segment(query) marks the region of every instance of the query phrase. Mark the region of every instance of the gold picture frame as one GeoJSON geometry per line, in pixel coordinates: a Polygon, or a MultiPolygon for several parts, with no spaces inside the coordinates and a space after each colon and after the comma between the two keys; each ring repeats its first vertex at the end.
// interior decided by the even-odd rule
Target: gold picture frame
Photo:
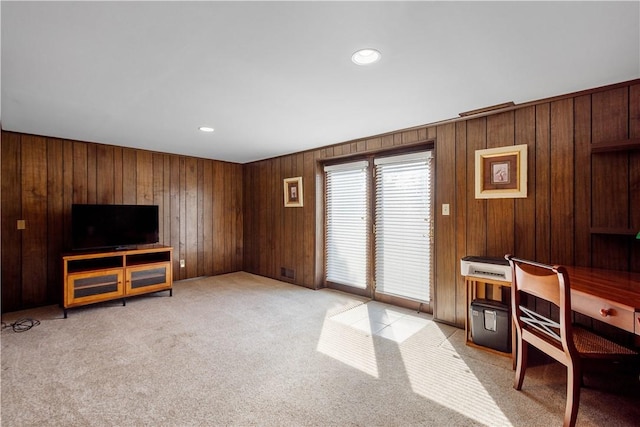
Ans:
{"type": "Polygon", "coordinates": [[[479,150],[475,150],[475,198],[480,199],[505,198],[527,198],[527,144],[519,145],[479,150]]]}
{"type": "Polygon", "coordinates": [[[303,190],[302,177],[296,177],[292,178],[285,178],[283,183],[284,187],[284,207],[303,207],[303,190]]]}

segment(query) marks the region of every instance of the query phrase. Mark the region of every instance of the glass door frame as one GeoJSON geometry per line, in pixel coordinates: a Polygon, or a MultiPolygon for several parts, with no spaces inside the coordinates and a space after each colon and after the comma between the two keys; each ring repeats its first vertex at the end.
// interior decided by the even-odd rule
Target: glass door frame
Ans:
{"type": "Polygon", "coordinates": [[[368,279],[365,289],[326,280],[326,213],[327,200],[326,185],[326,173],[319,167],[322,186],[322,205],[318,211],[322,218],[320,222],[322,228],[318,234],[322,241],[322,261],[319,263],[322,269],[322,282],[325,287],[402,307],[413,309],[422,312],[433,312],[435,285],[434,287],[435,273],[435,236],[434,232],[435,226],[435,180],[436,174],[434,162],[433,171],[433,193],[431,232],[432,258],[433,267],[431,270],[430,289],[430,301],[424,302],[387,294],[376,292],[374,280],[375,276],[375,242],[372,218],[375,218],[375,196],[374,159],[377,157],[407,154],[412,152],[432,150],[435,162],[435,142],[431,140],[415,144],[410,147],[404,147],[397,149],[384,150],[340,159],[329,159],[321,165],[344,163],[352,161],[367,160],[369,164],[368,169],[368,183],[371,193],[369,199],[369,215],[370,223],[368,227],[369,233],[368,253],[369,259],[369,270],[367,274],[368,279]]]}

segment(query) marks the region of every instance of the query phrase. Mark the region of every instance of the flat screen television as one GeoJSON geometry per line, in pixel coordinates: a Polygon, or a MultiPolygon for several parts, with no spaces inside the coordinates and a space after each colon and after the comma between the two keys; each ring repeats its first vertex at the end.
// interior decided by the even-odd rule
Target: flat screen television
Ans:
{"type": "Polygon", "coordinates": [[[95,204],[72,204],[72,250],[113,249],[126,249],[139,245],[159,243],[159,213],[158,206],[152,205],[117,205],[95,204]]]}

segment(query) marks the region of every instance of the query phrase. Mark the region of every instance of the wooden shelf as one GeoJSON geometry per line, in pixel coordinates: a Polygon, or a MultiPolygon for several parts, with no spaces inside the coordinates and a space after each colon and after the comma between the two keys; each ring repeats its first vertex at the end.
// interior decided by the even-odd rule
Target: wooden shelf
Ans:
{"type": "Polygon", "coordinates": [[[68,259],[68,273],[75,273],[91,271],[110,268],[123,268],[123,256],[111,256],[91,258],[86,255],[77,255],[68,259]]]}
{"type": "Polygon", "coordinates": [[[485,350],[492,353],[510,357],[512,360],[512,368],[515,369],[516,365],[515,355],[516,345],[516,330],[515,325],[511,324],[511,338],[512,352],[504,352],[479,345],[473,342],[470,314],[471,303],[477,298],[481,298],[492,299],[498,301],[502,301],[502,287],[511,288],[511,282],[467,276],[465,276],[466,297],[465,336],[466,345],[485,350]],[[487,293],[486,284],[491,285],[491,291],[487,293]]]}
{"type": "Polygon", "coordinates": [[[623,140],[600,143],[591,144],[591,153],[601,153],[623,151],[640,150],[640,138],[632,138],[623,140]]]}
{"type": "Polygon", "coordinates": [[[602,227],[601,227],[591,227],[590,232],[591,234],[614,235],[636,236],[638,234],[639,230],[627,228],[602,227]]]}
{"type": "Polygon", "coordinates": [[[74,291],[90,289],[95,288],[99,288],[109,286],[117,286],[118,282],[116,281],[103,281],[105,282],[94,283],[96,284],[84,285],[78,285],[74,286],[74,291]]]}
{"type": "Polygon", "coordinates": [[[144,272],[140,274],[136,275],[135,281],[142,280],[158,278],[164,278],[164,271],[163,274],[158,274],[158,272],[150,271],[152,272],[144,272]]]}

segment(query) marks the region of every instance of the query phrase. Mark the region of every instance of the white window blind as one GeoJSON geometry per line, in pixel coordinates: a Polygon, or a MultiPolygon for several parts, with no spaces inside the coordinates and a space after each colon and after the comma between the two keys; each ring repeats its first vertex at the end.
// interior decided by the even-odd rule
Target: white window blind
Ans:
{"type": "Polygon", "coordinates": [[[376,263],[375,279],[377,292],[396,295],[424,302],[429,301],[433,259],[431,239],[432,213],[432,156],[430,151],[426,152],[375,159],[376,171],[375,259],[376,263]]]}
{"type": "Polygon", "coordinates": [[[325,167],[326,183],[326,279],[331,282],[347,285],[363,289],[367,286],[368,269],[369,265],[368,248],[369,243],[368,232],[368,176],[367,171],[368,161],[359,161],[325,167]]]}

